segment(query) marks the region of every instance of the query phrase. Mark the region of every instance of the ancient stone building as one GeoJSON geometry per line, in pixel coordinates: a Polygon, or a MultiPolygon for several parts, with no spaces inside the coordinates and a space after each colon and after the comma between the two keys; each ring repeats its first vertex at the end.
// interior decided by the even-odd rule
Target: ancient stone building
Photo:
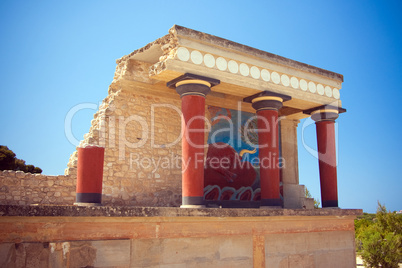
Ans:
{"type": "MultiPolygon", "coordinates": [[[[300,120],[315,112],[319,116],[335,117],[342,111],[339,91],[343,80],[341,75],[248,47],[223,39],[177,26],[170,30],[169,34],[118,60],[114,80],[110,86],[108,94],[94,117],[91,128],[81,145],[89,144],[105,147],[103,203],[148,206],[177,206],[181,204],[182,184],[182,146],[181,119],[182,113],[180,96],[171,82],[189,72],[183,80],[198,80],[191,75],[204,77],[199,79],[208,83],[213,80],[205,98],[205,111],[197,115],[205,117],[205,139],[200,144],[210,158],[220,153],[225,157],[230,152],[236,156],[248,159],[243,167],[233,171],[237,177],[234,181],[235,187],[230,182],[230,167],[214,169],[207,163],[205,170],[205,194],[212,196],[215,189],[222,198],[222,188],[228,187],[227,193],[247,200],[244,191],[242,196],[240,192],[250,186],[248,196],[259,198],[260,164],[251,164],[259,155],[259,149],[253,152],[258,141],[255,111],[251,101],[264,97],[260,105],[268,105],[266,111],[276,108],[279,120],[280,136],[271,138],[280,142],[274,152],[283,162],[280,179],[280,198],[285,208],[299,208],[312,205],[304,197],[304,191],[299,184],[296,128],[300,120]],[[228,144],[226,149],[217,149],[213,146],[220,143],[228,144]],[[225,180],[215,188],[214,180],[225,180]],[[242,132],[247,123],[248,130],[242,132]]],[[[75,174],[77,154],[73,154],[66,174],[75,174]]],[[[273,134],[268,128],[267,135],[273,134]]],[[[277,165],[272,158],[272,165],[277,165]]]]}
{"type": "Polygon", "coordinates": [[[5,194],[1,193],[0,243],[0,265],[28,261],[30,255],[41,256],[33,260],[34,265],[70,267],[82,266],[111,267],[297,267],[355,267],[354,230],[353,220],[362,210],[338,209],[336,157],[334,123],[340,114],[346,111],[342,106],[340,95],[343,79],[342,75],[265,52],[214,36],[179,26],[173,26],[166,35],[118,60],[113,82],[77,152],[72,154],[64,176],[35,176],[4,171],[0,176],[5,194]],[[305,198],[303,185],[299,185],[298,167],[297,128],[299,120],[310,116],[316,123],[320,177],[322,209],[313,209],[313,199],[305,198]],[[100,191],[93,191],[93,177],[82,174],[94,170],[81,152],[91,148],[103,148],[101,161],[88,155],[87,160],[101,165],[100,191]],[[91,203],[93,197],[102,207],[81,207],[85,203],[91,203]]]}

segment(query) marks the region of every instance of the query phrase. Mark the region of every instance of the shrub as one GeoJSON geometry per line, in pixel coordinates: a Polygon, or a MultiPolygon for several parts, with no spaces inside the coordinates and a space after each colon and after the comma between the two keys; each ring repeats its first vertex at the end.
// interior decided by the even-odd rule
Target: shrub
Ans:
{"type": "Polygon", "coordinates": [[[369,267],[398,268],[398,263],[402,261],[402,215],[394,212],[387,212],[386,207],[378,203],[377,212],[374,219],[371,219],[367,217],[358,219],[355,223],[356,233],[356,240],[357,252],[362,258],[366,266],[369,267]]]}
{"type": "Polygon", "coordinates": [[[42,169],[38,168],[33,165],[26,165],[25,161],[21,159],[16,158],[16,154],[12,151],[6,146],[0,145],[0,171],[3,170],[11,170],[27,172],[34,173],[42,173],[42,169]]]}

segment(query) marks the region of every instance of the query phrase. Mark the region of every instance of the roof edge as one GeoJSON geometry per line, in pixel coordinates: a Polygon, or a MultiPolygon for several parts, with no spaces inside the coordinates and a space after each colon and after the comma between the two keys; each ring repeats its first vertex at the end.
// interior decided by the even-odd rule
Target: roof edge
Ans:
{"type": "Polygon", "coordinates": [[[311,73],[320,75],[336,80],[343,82],[344,80],[343,75],[304,63],[297,61],[261,50],[232,41],[219,37],[209,34],[201,32],[188,28],[179,25],[175,25],[168,31],[171,33],[177,35],[200,40],[204,42],[239,51],[246,54],[250,54],[250,52],[256,56],[276,63],[300,69],[303,69],[311,73]]]}
{"type": "Polygon", "coordinates": [[[142,52],[146,51],[152,47],[152,46],[157,44],[162,45],[168,42],[171,34],[169,33],[159,38],[152,42],[151,42],[140,48],[135,50],[132,52],[116,60],[116,64],[118,64],[132,57],[132,56],[142,52]]]}

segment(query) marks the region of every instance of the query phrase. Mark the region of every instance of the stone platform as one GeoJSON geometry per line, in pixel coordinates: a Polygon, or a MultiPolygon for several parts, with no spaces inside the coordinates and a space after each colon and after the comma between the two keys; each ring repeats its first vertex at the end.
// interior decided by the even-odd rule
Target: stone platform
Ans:
{"type": "Polygon", "coordinates": [[[361,209],[296,209],[266,209],[212,208],[197,209],[193,208],[163,207],[141,207],[119,206],[106,206],[88,207],[84,206],[40,205],[21,206],[15,205],[0,205],[0,216],[19,216],[68,217],[156,217],[192,217],[196,216],[203,217],[256,217],[301,216],[355,216],[363,214],[361,209]]]}
{"type": "Polygon", "coordinates": [[[22,206],[0,205],[0,267],[6,267],[12,263],[19,267],[81,267],[85,266],[106,267],[253,267],[355,267],[354,218],[358,215],[362,214],[362,210],[346,209],[322,209],[306,210],[278,209],[274,210],[254,209],[226,209],[219,208],[197,209],[186,209],[163,207],[91,207],[34,205],[30,206],[22,206]]]}

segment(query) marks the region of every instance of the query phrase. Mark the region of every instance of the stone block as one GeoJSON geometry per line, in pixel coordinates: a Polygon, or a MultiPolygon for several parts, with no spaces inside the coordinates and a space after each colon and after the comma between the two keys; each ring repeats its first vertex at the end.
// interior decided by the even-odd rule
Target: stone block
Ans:
{"type": "Polygon", "coordinates": [[[49,267],[49,259],[50,251],[48,243],[2,243],[0,246],[0,267],[32,268],[41,267],[49,267]]]}
{"type": "Polygon", "coordinates": [[[18,268],[22,267],[21,268],[26,267],[26,261],[27,253],[24,244],[20,243],[16,243],[14,246],[15,250],[12,254],[14,254],[12,262],[15,258],[15,267],[18,268]]]}
{"type": "Polygon", "coordinates": [[[354,263],[355,254],[354,241],[354,231],[332,231],[330,232],[291,233],[283,234],[273,234],[267,235],[265,239],[266,243],[266,262],[269,267],[351,267],[349,263],[354,263]],[[342,265],[340,262],[342,258],[342,265]]]}
{"type": "Polygon", "coordinates": [[[165,239],[161,241],[160,251],[161,264],[174,264],[178,265],[184,263],[193,267],[204,267],[208,266],[213,267],[233,267],[233,265],[240,263],[246,265],[242,267],[252,266],[253,251],[252,242],[252,237],[227,237],[192,238],[165,239]]]}
{"type": "Polygon", "coordinates": [[[296,234],[273,234],[265,236],[266,259],[272,256],[280,255],[283,253],[289,254],[293,254],[297,252],[301,245],[303,250],[303,245],[306,245],[306,241],[307,237],[303,234],[294,233],[296,234]]]}
{"type": "Polygon", "coordinates": [[[293,268],[289,266],[289,262],[287,257],[284,253],[283,255],[275,256],[270,256],[270,257],[265,259],[265,263],[266,265],[265,267],[285,268],[293,268]]]}
{"type": "Polygon", "coordinates": [[[1,243],[0,246],[0,267],[7,267],[11,266],[11,263],[14,255],[15,258],[15,248],[14,243],[1,243]]]}
{"type": "Polygon", "coordinates": [[[301,198],[301,203],[302,201],[303,208],[308,209],[314,209],[314,198],[301,198]]]}
{"type": "Polygon", "coordinates": [[[206,263],[210,262],[215,259],[219,259],[219,253],[216,241],[214,241],[214,238],[200,238],[196,239],[192,238],[180,238],[176,239],[166,239],[162,242],[161,249],[161,259],[162,263],[167,264],[172,264],[189,263],[193,264],[200,263],[206,263]]]}
{"type": "Polygon", "coordinates": [[[294,209],[303,208],[303,204],[302,201],[304,197],[304,187],[303,185],[293,184],[285,184],[283,185],[284,197],[284,207],[294,209]]]}
{"type": "Polygon", "coordinates": [[[130,263],[130,254],[131,244],[130,240],[107,240],[103,241],[92,241],[92,247],[96,249],[96,256],[94,262],[94,267],[129,267],[130,263]]]}
{"type": "Polygon", "coordinates": [[[4,170],[3,172],[2,170],[2,175],[5,177],[15,177],[15,173],[17,172],[10,170],[4,170]]]}
{"type": "Polygon", "coordinates": [[[235,237],[222,237],[218,242],[219,259],[227,261],[236,261],[247,260],[252,259],[253,253],[253,240],[251,236],[237,236],[235,237]]]}
{"type": "Polygon", "coordinates": [[[9,191],[10,191],[8,186],[4,185],[0,187],[0,193],[9,193],[9,191]]]}
{"type": "MultiPolygon", "coordinates": [[[[292,254],[294,255],[290,255],[287,257],[288,263],[288,267],[294,268],[301,267],[299,268],[308,267],[323,267],[321,266],[315,266],[315,262],[314,255],[312,254],[292,254]]],[[[337,267],[341,267],[343,266],[339,266],[337,267]]],[[[326,265],[323,266],[327,267],[326,265]]]]}
{"type": "Polygon", "coordinates": [[[22,179],[20,178],[25,178],[27,174],[22,171],[16,171],[15,174],[16,177],[22,179]]]}
{"type": "Polygon", "coordinates": [[[316,254],[314,259],[315,263],[314,262],[315,267],[338,268],[338,267],[347,268],[355,268],[356,266],[356,258],[354,250],[331,250],[333,251],[328,251],[320,252],[316,254]]]}
{"type": "MultiPolygon", "coordinates": [[[[154,267],[152,266],[159,267],[161,264],[161,247],[162,239],[137,239],[132,241],[131,260],[131,267],[154,267]]],[[[174,267],[176,266],[171,266],[174,267]]]]}
{"type": "Polygon", "coordinates": [[[14,186],[20,185],[20,179],[18,179],[14,177],[5,177],[3,181],[3,185],[14,186]]]}
{"type": "Polygon", "coordinates": [[[50,251],[48,245],[48,243],[29,243],[25,244],[26,252],[26,258],[25,267],[30,267],[34,268],[39,267],[48,267],[49,265],[49,257],[50,251]]]}
{"type": "Polygon", "coordinates": [[[90,241],[76,241],[72,242],[65,242],[62,244],[63,250],[63,257],[69,259],[70,267],[81,267],[94,266],[95,261],[97,252],[97,248],[93,247],[90,241]]]}

